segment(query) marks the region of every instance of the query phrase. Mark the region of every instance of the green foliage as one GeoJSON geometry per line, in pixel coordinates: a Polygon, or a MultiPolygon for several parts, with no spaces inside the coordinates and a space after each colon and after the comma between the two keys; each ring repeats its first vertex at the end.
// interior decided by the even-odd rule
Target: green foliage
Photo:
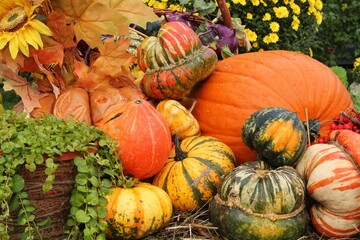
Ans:
{"type": "Polygon", "coordinates": [[[360,1],[336,0],[324,1],[323,8],[323,21],[319,28],[318,36],[322,43],[322,44],[313,49],[314,51],[314,57],[329,66],[343,65],[349,67],[354,62],[355,58],[360,56],[360,1]]]}
{"type": "Polygon", "coordinates": [[[23,167],[33,172],[39,165],[45,164],[46,168],[44,173],[47,177],[43,185],[43,191],[51,190],[57,168],[60,163],[55,156],[68,152],[79,152],[84,157],[76,157],[74,161],[77,171],[74,188],[71,198],[71,212],[67,222],[70,229],[68,239],[105,239],[105,230],[107,223],[99,220],[107,215],[106,207],[107,203],[106,195],[110,192],[111,187],[131,184],[132,180],[124,179],[121,163],[116,152],[116,143],[112,140],[101,130],[87,124],[70,119],[65,121],[52,115],[46,115],[36,118],[26,118],[26,114],[18,114],[9,110],[4,110],[0,115],[0,233],[0,239],[9,239],[10,230],[8,224],[11,212],[18,210],[17,224],[25,226],[22,237],[30,239],[33,237],[41,239],[38,231],[40,227],[49,223],[48,221],[38,222],[34,214],[35,209],[29,200],[24,188],[25,182],[18,170],[23,167]]]}
{"type": "Polygon", "coordinates": [[[340,66],[334,66],[332,67],[331,68],[331,69],[340,79],[347,88],[349,86],[348,81],[346,69],[340,66]]]}

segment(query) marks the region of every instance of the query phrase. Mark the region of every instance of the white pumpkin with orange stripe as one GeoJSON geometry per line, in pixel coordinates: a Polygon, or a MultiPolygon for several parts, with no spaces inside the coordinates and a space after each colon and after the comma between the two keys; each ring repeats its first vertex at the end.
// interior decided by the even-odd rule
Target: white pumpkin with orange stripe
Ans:
{"type": "Polygon", "coordinates": [[[321,234],[330,237],[341,238],[352,237],[359,233],[360,225],[360,174],[353,162],[352,156],[346,152],[341,148],[334,144],[316,144],[307,148],[296,168],[304,178],[307,184],[307,193],[317,202],[311,208],[310,214],[312,222],[316,231],[321,234]]]}

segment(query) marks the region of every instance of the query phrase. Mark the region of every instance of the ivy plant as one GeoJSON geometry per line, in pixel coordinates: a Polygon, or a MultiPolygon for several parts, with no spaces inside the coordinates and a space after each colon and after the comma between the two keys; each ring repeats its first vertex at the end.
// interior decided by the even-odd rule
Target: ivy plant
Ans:
{"type": "Polygon", "coordinates": [[[34,207],[29,199],[24,187],[26,183],[19,170],[24,167],[31,172],[36,170],[39,165],[45,165],[44,172],[46,179],[42,186],[43,191],[48,191],[52,189],[58,165],[62,163],[56,157],[69,152],[79,152],[80,156],[75,157],[73,161],[77,169],[74,187],[70,199],[71,208],[69,217],[67,221],[67,239],[106,239],[105,233],[107,223],[100,220],[107,215],[107,196],[113,186],[130,186],[133,180],[124,177],[121,163],[116,152],[116,142],[112,140],[100,129],[72,119],[63,120],[52,115],[45,115],[35,118],[28,118],[25,113],[19,114],[9,110],[4,110],[0,115],[0,239],[4,240],[9,239],[12,231],[10,224],[11,215],[14,211],[18,212],[16,223],[24,228],[20,239],[42,239],[39,230],[42,226],[51,224],[48,220],[37,221],[34,207]]]}

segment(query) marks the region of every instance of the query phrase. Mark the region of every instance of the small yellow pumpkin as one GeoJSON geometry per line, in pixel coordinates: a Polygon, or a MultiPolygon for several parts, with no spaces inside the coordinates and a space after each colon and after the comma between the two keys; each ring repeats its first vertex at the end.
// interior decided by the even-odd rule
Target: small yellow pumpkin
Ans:
{"type": "Polygon", "coordinates": [[[200,135],[200,128],[198,122],[187,108],[179,102],[175,100],[167,99],[169,100],[164,100],[159,102],[156,108],[159,112],[164,118],[167,122],[169,126],[172,135],[177,134],[179,137],[179,139],[184,139],[187,137],[196,136],[200,135]]]}
{"type": "Polygon", "coordinates": [[[174,209],[182,211],[190,211],[198,209],[206,203],[210,198],[216,194],[217,188],[220,183],[221,176],[235,167],[236,160],[232,151],[228,146],[219,140],[210,136],[194,136],[186,138],[180,142],[175,134],[175,145],[163,169],[157,174],[153,180],[153,185],[160,187],[168,193],[172,202],[174,209]]]}
{"type": "Polygon", "coordinates": [[[171,219],[173,210],[171,201],[167,193],[159,187],[143,182],[138,182],[131,188],[116,187],[112,189],[112,193],[107,196],[108,202],[107,207],[108,215],[103,220],[108,222],[107,235],[108,239],[139,239],[150,235],[158,231],[165,226],[171,219]]]}

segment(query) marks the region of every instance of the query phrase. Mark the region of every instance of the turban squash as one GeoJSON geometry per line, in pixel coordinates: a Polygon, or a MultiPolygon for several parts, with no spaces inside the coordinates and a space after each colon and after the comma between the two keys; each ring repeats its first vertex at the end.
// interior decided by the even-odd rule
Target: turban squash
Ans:
{"type": "MultiPolygon", "coordinates": [[[[308,56],[294,52],[282,50],[267,51],[241,54],[219,61],[215,70],[207,79],[198,84],[190,96],[197,101],[192,113],[199,123],[203,135],[210,135],[223,141],[232,148],[236,156],[238,163],[254,160],[256,153],[250,150],[243,142],[240,135],[242,127],[245,121],[253,112],[266,107],[281,107],[297,113],[301,120],[318,118],[318,121],[330,120],[346,109],[353,106],[351,98],[346,88],[330,68],[318,61],[308,56]]],[[[330,129],[330,123],[321,126],[320,135],[327,135],[330,129]]]]}
{"type": "Polygon", "coordinates": [[[160,100],[169,99],[181,99],[190,91],[197,82],[202,80],[209,76],[214,69],[218,60],[217,56],[214,50],[203,45],[195,32],[184,23],[175,21],[165,23],[160,29],[157,37],[151,36],[144,39],[137,49],[137,59],[140,69],[145,72],[140,84],[141,88],[146,95],[152,98],[160,100]]]}

